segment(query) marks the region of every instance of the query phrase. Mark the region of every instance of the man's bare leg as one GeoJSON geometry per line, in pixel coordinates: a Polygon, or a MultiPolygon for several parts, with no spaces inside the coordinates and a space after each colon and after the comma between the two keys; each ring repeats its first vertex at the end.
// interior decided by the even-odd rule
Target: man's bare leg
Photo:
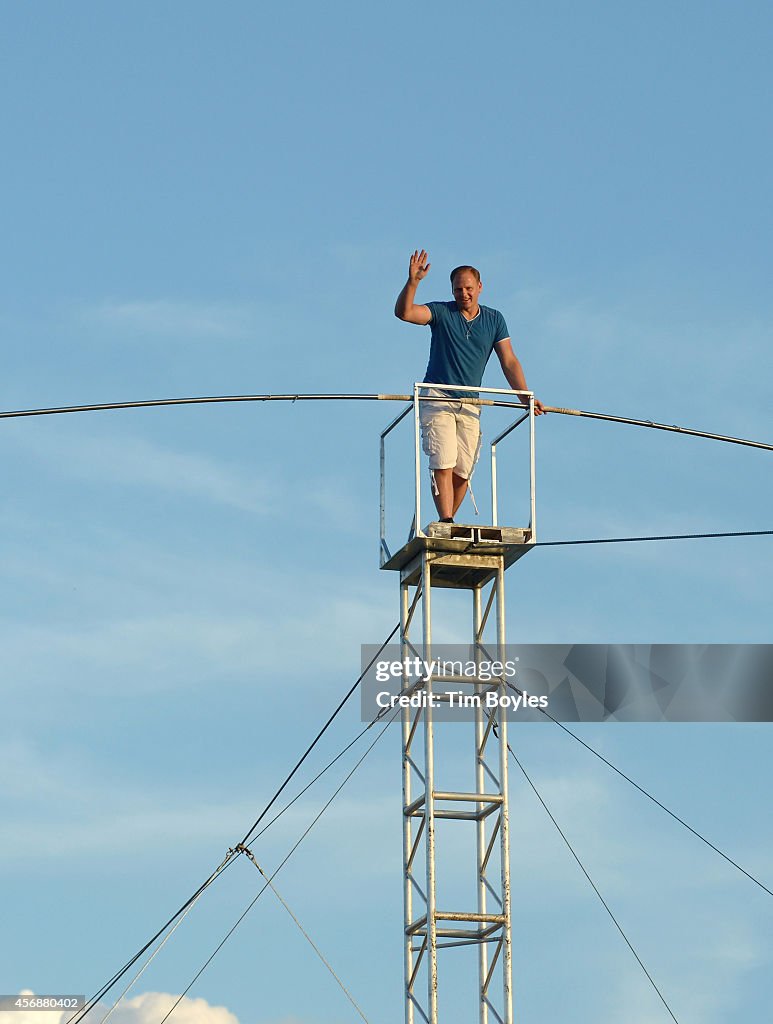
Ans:
{"type": "Polygon", "coordinates": [[[455,515],[462,502],[467,491],[468,479],[460,477],[454,472],[452,477],[453,489],[453,515],[455,515]]]}
{"type": "Polygon", "coordinates": [[[431,471],[434,479],[433,496],[439,520],[453,518],[454,502],[453,469],[436,469],[431,471]]]}
{"type": "Polygon", "coordinates": [[[466,492],[468,483],[467,479],[461,478],[451,469],[437,469],[433,471],[435,483],[433,495],[439,519],[449,519],[453,517],[461,504],[466,492]]]}

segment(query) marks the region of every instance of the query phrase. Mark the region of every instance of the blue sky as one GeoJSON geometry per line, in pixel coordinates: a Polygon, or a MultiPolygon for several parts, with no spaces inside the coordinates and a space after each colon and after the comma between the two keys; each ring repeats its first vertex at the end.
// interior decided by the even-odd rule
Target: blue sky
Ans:
{"type": "MultiPolygon", "coordinates": [[[[771,441],[771,145],[768,110],[772,13],[768,3],[470,5],[135,4],[5,5],[2,46],[3,212],[0,299],[3,409],[206,394],[407,391],[425,369],[429,332],[396,322],[391,311],[414,247],[427,247],[433,265],[419,298],[446,298],[448,269],[465,261],[482,268],[485,301],[503,311],[530,384],[544,401],[771,441]]],[[[3,712],[0,724],[1,991],[95,991],[202,881],[248,826],[359,670],[359,644],[381,642],[398,618],[397,580],[378,571],[378,437],[392,406],[214,406],[5,421],[0,428],[0,612],[3,712]]],[[[771,1001],[771,901],[560,734],[524,727],[517,748],[683,1024],[764,1019],[771,1001]]],[[[512,642],[770,642],[770,538],[535,551],[509,572],[508,636],[512,642]]],[[[554,415],[538,422],[538,521],[541,539],[771,528],[770,453],[554,415]]],[[[399,735],[388,731],[276,883],[374,1022],[402,1013],[399,735]]],[[[657,1024],[667,1017],[514,769],[512,779],[517,1009],[522,1020],[657,1024]]],[[[588,741],[770,885],[770,725],[584,726],[588,741]]],[[[352,1013],[279,906],[265,896],[191,991],[184,1024],[328,1024],[352,1013]]],[[[163,1001],[181,990],[259,887],[257,873],[242,860],[203,899],[117,1012],[122,1024],[159,1024],[163,1001]]],[[[257,859],[276,864],[335,786],[331,778],[265,835],[257,859]]],[[[360,729],[354,707],[325,740],[317,768],[360,729]]],[[[505,492],[515,510],[523,499],[522,453],[515,442],[505,492]]],[[[449,603],[441,633],[458,640],[467,611],[449,603]]],[[[395,439],[396,480],[407,471],[408,434],[395,439]]],[[[390,509],[398,532],[411,513],[390,509]]],[[[1,1024],[59,1024],[10,1017],[1,1024]]],[[[485,381],[505,384],[495,363],[485,381]]]]}

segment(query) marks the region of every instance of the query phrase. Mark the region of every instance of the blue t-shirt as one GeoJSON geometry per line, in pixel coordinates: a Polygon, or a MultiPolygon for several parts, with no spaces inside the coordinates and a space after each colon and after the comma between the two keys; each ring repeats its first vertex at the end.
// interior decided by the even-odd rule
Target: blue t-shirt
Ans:
{"type": "MultiPolygon", "coordinates": [[[[501,312],[480,304],[478,316],[468,322],[459,310],[455,301],[426,303],[433,317],[429,324],[431,331],[430,356],[424,380],[431,383],[466,385],[480,388],[484,371],[495,344],[509,337],[507,325],[501,312]]],[[[458,393],[466,397],[474,397],[475,393],[458,393]]]]}

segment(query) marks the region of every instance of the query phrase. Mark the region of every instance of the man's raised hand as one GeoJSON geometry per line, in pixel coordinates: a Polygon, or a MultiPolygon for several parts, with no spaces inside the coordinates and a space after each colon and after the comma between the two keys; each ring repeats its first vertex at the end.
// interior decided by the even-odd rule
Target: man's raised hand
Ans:
{"type": "Polygon", "coordinates": [[[430,265],[427,261],[427,253],[423,250],[419,253],[417,249],[410,258],[409,276],[407,281],[397,298],[395,306],[395,315],[400,319],[406,322],[418,325],[427,325],[432,320],[432,315],[428,306],[418,305],[414,302],[419,282],[424,278],[429,270],[430,265]]]}
{"type": "Polygon", "coordinates": [[[420,253],[417,249],[410,258],[409,273],[409,279],[412,283],[417,284],[425,277],[429,270],[431,265],[427,260],[427,253],[423,249],[420,253]]]}

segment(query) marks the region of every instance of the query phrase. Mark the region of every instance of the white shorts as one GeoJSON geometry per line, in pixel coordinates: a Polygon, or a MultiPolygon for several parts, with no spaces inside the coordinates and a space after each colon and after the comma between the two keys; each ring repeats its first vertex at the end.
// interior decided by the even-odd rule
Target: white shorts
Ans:
{"type": "Polygon", "coordinates": [[[470,478],[480,450],[480,406],[475,406],[458,401],[443,400],[439,401],[421,401],[420,406],[420,420],[424,453],[429,456],[430,469],[453,469],[456,475],[464,479],[470,478]]]}

